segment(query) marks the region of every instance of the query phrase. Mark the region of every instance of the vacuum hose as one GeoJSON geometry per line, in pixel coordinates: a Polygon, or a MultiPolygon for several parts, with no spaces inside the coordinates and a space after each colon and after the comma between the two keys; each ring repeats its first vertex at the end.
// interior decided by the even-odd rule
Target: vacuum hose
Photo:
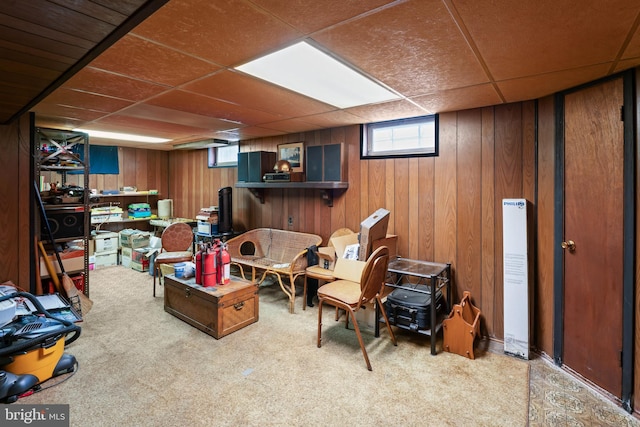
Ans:
{"type": "Polygon", "coordinates": [[[65,326],[64,329],[51,331],[30,339],[26,339],[8,347],[0,350],[0,357],[14,354],[20,351],[26,350],[40,343],[49,338],[65,334],[73,333],[69,339],[65,339],[65,345],[69,344],[79,338],[82,329],[77,325],[67,320],[55,318],[45,309],[37,298],[30,293],[22,292],[16,292],[0,296],[0,302],[17,297],[23,297],[28,299],[35,307],[38,313],[42,314],[46,317],[61,323],[65,326]]]}

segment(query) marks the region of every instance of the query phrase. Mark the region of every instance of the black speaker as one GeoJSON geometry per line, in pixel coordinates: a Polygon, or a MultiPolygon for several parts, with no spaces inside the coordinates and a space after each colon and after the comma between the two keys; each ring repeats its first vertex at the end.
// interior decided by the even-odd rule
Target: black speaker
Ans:
{"type": "Polygon", "coordinates": [[[323,168],[323,181],[341,181],[342,179],[341,173],[342,169],[341,160],[341,144],[332,144],[328,145],[324,145],[323,168]]]}
{"type": "Polygon", "coordinates": [[[218,233],[221,234],[230,233],[233,231],[232,224],[232,187],[225,187],[218,190],[218,233]]]}
{"type": "Polygon", "coordinates": [[[240,182],[248,182],[249,158],[249,152],[238,152],[238,176],[237,180],[240,182]]]}
{"type": "Polygon", "coordinates": [[[307,148],[306,171],[306,177],[307,181],[342,181],[341,149],[342,150],[341,144],[329,144],[327,145],[310,146],[307,148]]]}
{"type": "MultiPolygon", "coordinates": [[[[61,239],[84,238],[84,208],[68,207],[59,207],[61,208],[46,209],[47,216],[49,225],[51,229],[54,239],[61,239]],[[83,209],[79,211],[76,209],[83,209]]],[[[41,235],[43,240],[49,240],[49,235],[42,219],[41,224],[41,235]]]]}
{"type": "Polygon", "coordinates": [[[272,172],[276,162],[276,152],[257,151],[255,152],[249,152],[248,163],[248,182],[262,182],[264,174],[268,172],[272,172]]]}
{"type": "Polygon", "coordinates": [[[307,147],[306,160],[306,180],[315,182],[323,180],[323,146],[319,145],[315,146],[311,146],[307,147]]]}

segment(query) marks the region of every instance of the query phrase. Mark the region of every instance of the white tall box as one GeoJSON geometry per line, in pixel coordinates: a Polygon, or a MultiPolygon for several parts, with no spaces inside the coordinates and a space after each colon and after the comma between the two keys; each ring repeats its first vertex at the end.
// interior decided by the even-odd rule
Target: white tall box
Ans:
{"type": "Polygon", "coordinates": [[[531,316],[530,269],[528,205],[526,199],[503,199],[503,265],[504,287],[504,349],[505,353],[529,360],[529,354],[531,333],[531,316]]]}

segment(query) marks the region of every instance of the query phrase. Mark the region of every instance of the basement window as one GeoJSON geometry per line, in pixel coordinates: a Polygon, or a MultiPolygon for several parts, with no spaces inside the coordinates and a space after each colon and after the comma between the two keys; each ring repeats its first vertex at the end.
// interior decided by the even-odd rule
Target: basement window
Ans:
{"type": "Polygon", "coordinates": [[[362,126],[361,137],[361,158],[393,158],[433,156],[438,156],[438,114],[404,119],[371,123],[362,126]]]}

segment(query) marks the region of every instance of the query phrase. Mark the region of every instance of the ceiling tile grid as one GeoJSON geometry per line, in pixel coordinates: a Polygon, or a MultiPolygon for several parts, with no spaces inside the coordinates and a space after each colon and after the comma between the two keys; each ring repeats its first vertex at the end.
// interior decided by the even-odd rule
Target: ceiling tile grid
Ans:
{"type": "Polygon", "coordinates": [[[386,120],[535,99],[640,65],[640,0],[604,0],[584,2],[569,0],[544,0],[525,2],[506,0],[308,0],[117,0],[100,4],[92,1],[56,2],[35,0],[28,2],[0,2],[0,114],[4,123],[23,108],[35,112],[37,126],[82,127],[108,131],[128,131],[172,139],[171,143],[155,144],[148,148],[171,149],[174,144],[209,138],[258,138],[352,124],[386,120]],[[353,65],[355,69],[395,91],[402,99],[342,110],[235,71],[236,66],[304,39],[353,65]],[[68,71],[82,62],[83,67],[71,77],[68,71]],[[109,39],[107,50],[98,48],[109,39]]]}

